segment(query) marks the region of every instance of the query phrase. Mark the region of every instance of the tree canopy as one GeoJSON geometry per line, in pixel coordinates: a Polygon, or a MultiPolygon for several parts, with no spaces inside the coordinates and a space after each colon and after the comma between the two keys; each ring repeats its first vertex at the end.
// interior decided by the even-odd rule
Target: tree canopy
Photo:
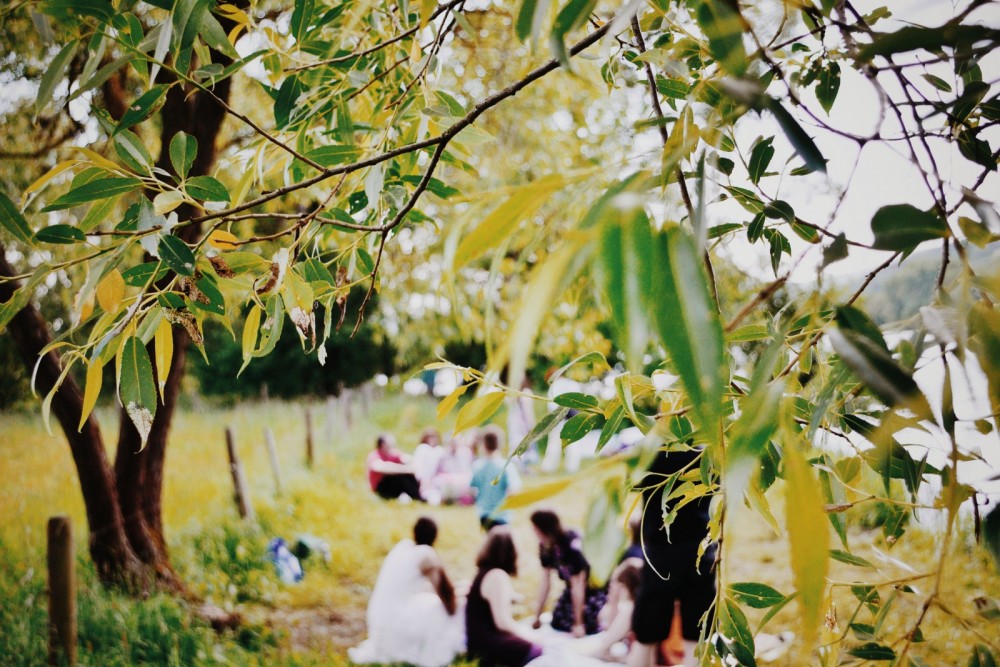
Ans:
{"type": "MultiPolygon", "coordinates": [[[[58,362],[43,389],[42,413],[58,405],[73,368],[84,369],[82,397],[60,419],[67,432],[88,422],[107,366],[115,367],[115,393],[141,444],[169,427],[169,383],[177,374],[176,354],[192,341],[211,360],[210,322],[239,342],[243,369],[273,352],[282,338],[297,337],[302,353],[326,362],[326,340],[348,317],[353,330],[378,313],[387,329],[419,337],[437,326],[485,346],[486,368],[460,367],[468,382],[515,393],[537,350],[618,373],[611,401],[569,394],[558,403],[580,411],[560,429],[567,444],[598,428],[602,444],[627,423],[640,428],[652,446],[701,449],[700,466],[666,482],[679,502],[715,496],[711,537],[722,542],[715,635],[703,654],[753,664],[753,638],[741,607],[778,608],[798,599],[804,645],[822,665],[846,658],[907,660],[930,607],[955,616],[941,601],[941,576],[963,506],[979,518],[977,490],[963,462],[998,463],[971,434],[995,433],[1000,401],[1000,279],[994,266],[972,266],[970,247],[995,250],[1000,224],[994,205],[1000,99],[993,88],[999,39],[990,4],[978,0],[925,10],[828,0],[749,3],[727,0],[436,2],[133,0],[20,0],[4,8],[6,123],[0,217],[5,252],[0,320],[22,342],[39,322],[23,320],[43,291],[68,290],[67,310],[32,349],[58,362]],[[904,580],[882,581],[872,563],[851,553],[848,527],[866,503],[879,503],[886,549],[903,538],[912,513],[928,509],[945,514],[938,565],[919,594],[904,580]],[[887,629],[877,618],[862,642],[821,628],[835,585],[826,576],[830,558],[858,567],[870,586],[917,598],[917,612],[887,629]],[[757,511],[788,539],[796,591],[727,580],[726,521],[739,511],[757,511]],[[879,274],[925,245],[937,252],[935,286],[911,319],[879,327],[863,309],[864,290],[879,274]],[[966,405],[954,402],[955,382],[986,387],[966,405]],[[775,518],[768,491],[781,479],[783,514],[775,518]],[[848,262],[866,275],[851,282],[831,278],[848,262]],[[942,369],[931,392],[918,373],[926,365],[942,369]]],[[[616,521],[640,456],[611,465],[592,514],[595,539],[616,521]]],[[[481,393],[461,407],[459,427],[476,425],[500,409],[496,394],[481,393]]],[[[540,421],[521,448],[560,425],[558,410],[540,421]]],[[[476,391],[465,384],[441,403],[442,415],[476,391]]],[[[994,509],[985,524],[995,556],[999,516],[994,509]]],[[[998,649],[985,636],[978,652],[998,649]]]]}

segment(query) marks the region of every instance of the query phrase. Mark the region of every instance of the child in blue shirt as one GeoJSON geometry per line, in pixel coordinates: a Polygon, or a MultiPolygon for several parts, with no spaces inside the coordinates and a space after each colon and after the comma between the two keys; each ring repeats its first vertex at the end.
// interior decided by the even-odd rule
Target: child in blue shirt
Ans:
{"type": "Polygon", "coordinates": [[[521,481],[515,465],[505,466],[506,462],[500,453],[503,433],[497,426],[490,426],[485,429],[482,438],[485,455],[474,463],[472,479],[470,485],[475,495],[475,504],[479,513],[481,525],[486,532],[494,526],[510,523],[510,512],[497,510],[510,493],[515,493],[521,489],[521,481]]]}

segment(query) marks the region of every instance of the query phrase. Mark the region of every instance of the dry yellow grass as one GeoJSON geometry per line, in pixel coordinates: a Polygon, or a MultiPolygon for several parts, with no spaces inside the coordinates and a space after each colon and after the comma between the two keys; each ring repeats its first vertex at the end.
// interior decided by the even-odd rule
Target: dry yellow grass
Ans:
{"type": "MultiPolygon", "coordinates": [[[[441,528],[438,547],[455,580],[470,579],[482,535],[473,509],[462,507],[436,507],[381,502],[368,490],[363,461],[380,429],[394,432],[404,449],[412,449],[422,428],[434,424],[434,402],[390,396],[364,416],[356,409],[350,430],[339,412],[319,402],[311,404],[318,457],[312,471],[305,467],[304,403],[246,403],[230,408],[189,408],[179,411],[168,452],[164,502],[167,533],[175,565],[196,592],[230,606],[236,603],[220,588],[228,585],[225,572],[206,571],[195,548],[200,536],[220,525],[237,525],[224,438],[225,426],[233,426],[255,505],[268,532],[247,544],[261,544],[275,534],[290,539],[303,532],[328,541],[333,557],[328,565],[310,564],[302,584],[285,586],[267,576],[255,601],[237,605],[250,620],[275,625],[287,634],[278,652],[310,662],[316,660],[344,664],[344,649],[364,637],[363,610],[383,556],[422,513],[435,516],[441,528]],[[277,497],[262,434],[265,426],[274,430],[286,492],[277,497]]],[[[23,560],[44,567],[44,522],[53,514],[70,514],[77,527],[79,552],[85,554],[85,518],[70,453],[61,435],[47,436],[37,414],[2,414],[0,426],[0,542],[23,560]]],[[[728,581],[760,581],[788,594],[792,589],[787,543],[747,509],[730,519],[727,539],[728,581]]],[[[978,596],[1000,597],[1000,581],[983,551],[972,545],[968,531],[959,531],[943,578],[941,601],[983,636],[996,641],[998,625],[976,616],[972,600],[978,596]]],[[[910,650],[933,665],[965,665],[976,634],[932,608],[922,628],[927,640],[910,650]]],[[[540,573],[535,539],[528,520],[531,508],[516,511],[514,531],[521,555],[517,585],[526,598],[515,611],[530,614],[540,573]]],[[[909,574],[901,568],[878,557],[872,548],[885,549],[876,533],[852,532],[853,551],[879,565],[879,574],[832,562],[831,581],[890,580],[909,574]]],[[[913,529],[888,554],[909,564],[918,574],[932,571],[936,563],[937,539],[913,529]]],[[[910,628],[931,586],[925,579],[912,583],[918,593],[900,595],[886,625],[895,638],[910,628]]],[[[545,503],[560,510],[567,525],[581,526],[593,485],[583,481],[545,503]]],[[[833,593],[841,633],[858,603],[847,586],[836,586],[833,593]]],[[[798,616],[794,601],[769,622],[766,631],[797,630],[798,616]]],[[[106,435],[115,433],[113,412],[100,412],[106,435]]],[[[776,515],[780,513],[780,483],[769,495],[776,515]]],[[[872,614],[864,609],[855,622],[872,623],[872,614]]],[[[752,627],[764,613],[748,609],[752,627]]],[[[885,586],[879,590],[884,601],[892,590],[885,586]]],[[[530,476],[529,486],[546,480],[530,476]]],[[[776,664],[796,664],[791,656],[776,664]]]]}

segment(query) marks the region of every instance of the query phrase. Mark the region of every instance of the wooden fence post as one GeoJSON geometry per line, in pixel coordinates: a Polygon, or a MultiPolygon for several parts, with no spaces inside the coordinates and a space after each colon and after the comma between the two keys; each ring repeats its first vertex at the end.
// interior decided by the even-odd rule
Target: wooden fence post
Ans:
{"type": "Polygon", "coordinates": [[[283,495],[283,487],[280,467],[275,440],[271,429],[267,426],[264,430],[264,434],[270,462],[272,469],[275,483],[276,495],[280,496],[283,495]]]}
{"type": "Polygon", "coordinates": [[[58,516],[48,519],[47,530],[48,602],[49,606],[49,644],[48,661],[50,665],[60,664],[61,655],[67,664],[75,665],[77,661],[77,617],[75,579],[75,563],[71,519],[67,516],[58,516]]]}
{"type": "Polygon", "coordinates": [[[306,407],[305,412],[306,443],[306,465],[308,468],[312,468],[314,464],[314,442],[312,420],[311,412],[310,408],[306,407]]]}
{"type": "Polygon", "coordinates": [[[226,427],[225,432],[231,472],[233,479],[236,503],[240,516],[252,522],[256,521],[255,513],[250,498],[246,478],[236,448],[232,428],[226,427]]]}
{"type": "Polygon", "coordinates": [[[334,443],[335,435],[337,431],[335,424],[337,419],[337,408],[335,396],[330,395],[326,397],[325,408],[325,413],[323,441],[328,445],[334,443]]]}

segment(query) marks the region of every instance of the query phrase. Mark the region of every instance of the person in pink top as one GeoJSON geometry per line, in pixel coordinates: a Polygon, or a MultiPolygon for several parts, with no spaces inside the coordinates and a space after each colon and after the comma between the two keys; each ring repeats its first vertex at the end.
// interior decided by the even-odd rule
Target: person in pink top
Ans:
{"type": "Polygon", "coordinates": [[[380,434],[377,439],[375,450],[368,455],[366,465],[369,483],[373,491],[383,498],[389,499],[406,497],[415,500],[422,500],[419,485],[408,457],[396,448],[395,439],[389,434],[380,434]]]}

